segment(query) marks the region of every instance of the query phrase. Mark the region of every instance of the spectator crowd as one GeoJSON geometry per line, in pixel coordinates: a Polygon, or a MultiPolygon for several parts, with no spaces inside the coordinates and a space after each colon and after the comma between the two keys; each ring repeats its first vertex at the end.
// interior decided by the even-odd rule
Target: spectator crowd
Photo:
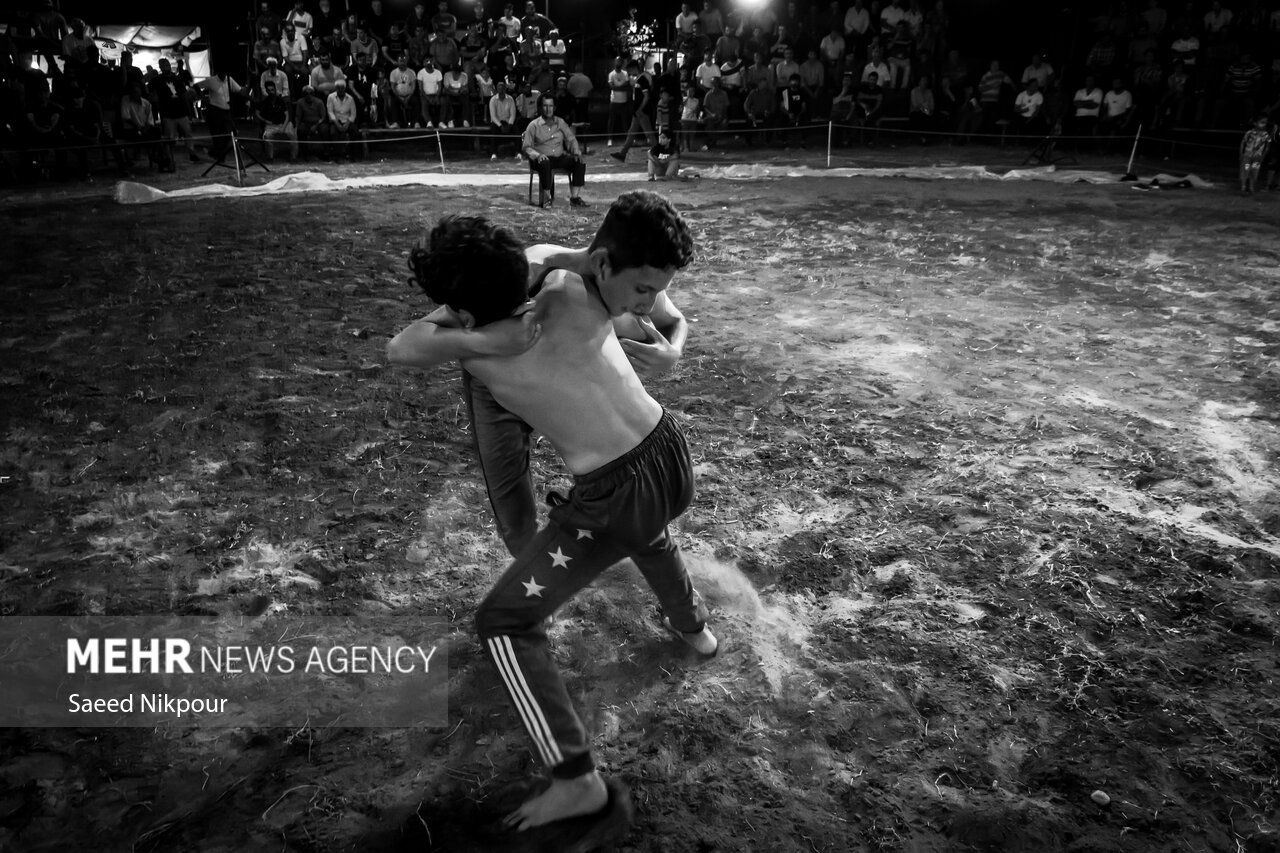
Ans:
{"type": "MultiPolygon", "coordinates": [[[[1280,9],[1274,0],[1240,0],[1237,8],[1215,1],[1114,3],[1070,22],[1078,28],[1075,55],[1050,55],[1047,43],[1066,41],[1051,32],[1007,32],[1008,48],[984,56],[999,35],[975,49],[959,42],[947,0],[770,1],[750,10],[728,0],[683,3],[670,22],[668,38],[624,41],[619,55],[586,56],[580,32],[576,49],[535,3],[417,2],[406,16],[389,10],[384,0],[358,0],[358,10],[336,9],[333,0],[298,0],[287,10],[261,1],[246,56],[234,67],[215,65],[213,76],[196,81],[180,59],[138,69],[126,48],[117,62],[104,62],[86,21],[64,18],[51,0],[43,0],[36,12],[12,16],[0,40],[0,149],[47,161],[58,174],[88,174],[87,151],[100,146],[124,173],[143,154],[160,169],[175,169],[174,147],[180,143],[192,162],[226,154],[236,116],[256,118],[268,158],[282,144],[290,155],[347,156],[360,148],[349,144],[370,128],[451,128],[489,130],[493,155],[544,113],[544,96],[554,98],[554,115],[572,129],[591,124],[593,92],[603,102],[598,126],[619,161],[640,146],[672,173],[682,152],[714,148],[732,133],[744,134],[748,143],[804,143],[804,129],[829,120],[837,124],[836,144],[873,143],[881,126],[898,123],[926,142],[946,137],[963,143],[982,133],[1095,137],[1130,135],[1138,122],[1152,131],[1191,127],[1244,131],[1263,114],[1274,128],[1280,84],[1280,9]],[[192,131],[192,120],[207,121],[211,147],[203,157],[192,131]]],[[[638,32],[635,12],[617,31],[638,32]]]]}

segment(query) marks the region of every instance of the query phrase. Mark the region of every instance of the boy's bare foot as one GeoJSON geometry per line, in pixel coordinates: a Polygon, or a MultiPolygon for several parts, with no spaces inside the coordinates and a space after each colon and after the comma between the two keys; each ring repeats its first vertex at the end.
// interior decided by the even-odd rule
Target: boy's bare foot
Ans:
{"type": "Polygon", "coordinates": [[[556,821],[595,813],[604,808],[608,801],[608,790],[598,771],[594,771],[571,779],[554,779],[548,789],[527,801],[504,819],[504,826],[521,831],[556,821]]]}

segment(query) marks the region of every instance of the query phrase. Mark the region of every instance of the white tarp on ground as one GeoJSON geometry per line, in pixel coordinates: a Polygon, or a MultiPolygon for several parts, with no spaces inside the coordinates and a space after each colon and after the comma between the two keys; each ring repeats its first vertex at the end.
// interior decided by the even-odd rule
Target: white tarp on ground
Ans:
{"type": "MultiPolygon", "coordinates": [[[[190,187],[171,191],[164,191],[139,183],[123,181],[116,185],[115,200],[122,204],[139,204],[167,200],[270,195],[288,193],[331,191],[382,186],[506,186],[527,185],[530,173],[522,171],[517,173],[419,173],[360,177],[334,180],[318,172],[304,172],[287,175],[261,185],[242,188],[219,184],[190,187]]],[[[685,170],[686,174],[702,178],[738,180],[790,177],[904,177],[926,179],[1012,180],[1039,180],[1066,183],[1081,182],[1124,185],[1119,174],[1090,171],[1059,171],[1051,167],[1013,170],[1003,174],[992,172],[981,166],[813,169],[804,167],[746,164],[702,170],[685,170]]],[[[1178,184],[1207,189],[1211,184],[1193,175],[1179,176],[1159,175],[1154,179],[1166,187],[1178,184]]],[[[591,183],[623,181],[640,182],[647,178],[643,172],[593,174],[590,178],[591,183]]]]}

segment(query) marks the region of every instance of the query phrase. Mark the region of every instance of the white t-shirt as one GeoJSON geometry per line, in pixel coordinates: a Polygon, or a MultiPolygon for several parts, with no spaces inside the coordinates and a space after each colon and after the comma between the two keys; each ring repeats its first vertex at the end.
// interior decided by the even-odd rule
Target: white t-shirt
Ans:
{"type": "Polygon", "coordinates": [[[1024,86],[1030,79],[1035,79],[1042,90],[1046,88],[1049,80],[1053,75],[1053,68],[1048,62],[1042,62],[1038,69],[1033,65],[1028,65],[1024,70],[1020,81],[1024,86]]]}
{"type": "Polygon", "coordinates": [[[1032,93],[1025,90],[1020,92],[1015,101],[1015,107],[1019,115],[1025,118],[1030,118],[1037,114],[1044,101],[1043,95],[1039,91],[1032,93]]]}
{"type": "Polygon", "coordinates": [[[1082,88],[1076,92],[1073,101],[1077,101],[1088,100],[1092,106],[1084,107],[1076,106],[1075,113],[1075,117],[1098,117],[1103,99],[1103,94],[1100,88],[1096,87],[1090,90],[1082,88]]]}
{"type": "Polygon", "coordinates": [[[704,63],[696,68],[696,78],[700,86],[707,90],[711,88],[711,80],[722,76],[719,66],[712,64],[704,63]]]}
{"type": "Polygon", "coordinates": [[[429,69],[425,67],[417,72],[417,78],[422,91],[425,96],[438,95],[442,89],[443,76],[442,72],[437,68],[433,67],[429,69]]]}
{"type": "Polygon", "coordinates": [[[625,103],[629,100],[630,78],[625,70],[615,70],[610,71],[608,78],[608,83],[610,87],[610,103],[625,103]],[[626,86],[627,90],[620,90],[613,88],[616,86],[626,86]]]}
{"type": "Polygon", "coordinates": [[[1133,105],[1133,100],[1131,94],[1126,90],[1117,93],[1113,90],[1107,92],[1103,99],[1108,116],[1118,116],[1128,111],[1133,105]]]}
{"type": "Polygon", "coordinates": [[[859,36],[864,35],[870,25],[870,18],[869,13],[866,8],[861,9],[851,8],[846,12],[844,23],[844,27],[846,35],[857,35],[859,36]]]}
{"type": "Polygon", "coordinates": [[[499,19],[499,23],[508,38],[513,40],[519,38],[522,27],[520,17],[512,16],[504,16],[499,19]]]}
{"type": "Polygon", "coordinates": [[[692,33],[692,25],[699,20],[699,15],[695,12],[691,12],[687,15],[683,13],[676,16],[675,22],[678,32],[683,35],[688,35],[692,33]]]}

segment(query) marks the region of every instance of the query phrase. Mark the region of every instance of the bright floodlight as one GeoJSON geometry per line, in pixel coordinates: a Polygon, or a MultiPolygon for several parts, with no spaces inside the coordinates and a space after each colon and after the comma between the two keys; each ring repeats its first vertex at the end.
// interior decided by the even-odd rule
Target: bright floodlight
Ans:
{"type": "Polygon", "coordinates": [[[752,11],[759,9],[769,4],[772,0],[736,0],[736,4],[740,7],[747,10],[752,11]]]}

